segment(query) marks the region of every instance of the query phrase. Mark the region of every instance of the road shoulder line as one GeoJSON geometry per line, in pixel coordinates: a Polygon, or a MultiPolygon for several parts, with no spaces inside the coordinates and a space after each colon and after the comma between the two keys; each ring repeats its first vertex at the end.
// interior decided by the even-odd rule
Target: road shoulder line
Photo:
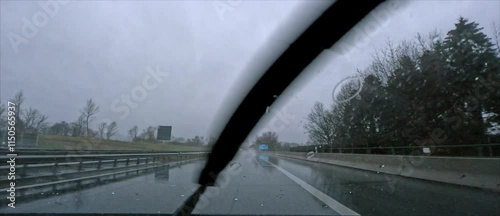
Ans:
{"type": "Polygon", "coordinates": [[[315,188],[299,178],[280,167],[270,162],[268,163],[284,174],[311,194],[323,202],[332,209],[342,215],[351,215],[360,216],[360,214],[350,209],[339,202],[320,191],[315,188]]]}

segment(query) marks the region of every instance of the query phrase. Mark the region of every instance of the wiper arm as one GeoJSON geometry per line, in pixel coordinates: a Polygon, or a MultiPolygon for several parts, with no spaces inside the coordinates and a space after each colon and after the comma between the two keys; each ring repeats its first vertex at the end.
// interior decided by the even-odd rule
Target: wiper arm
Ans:
{"type": "Polygon", "coordinates": [[[198,183],[202,186],[178,209],[174,215],[190,215],[202,193],[203,193],[207,186],[213,186],[219,174],[228,164],[233,159],[241,145],[262,116],[262,111],[274,101],[273,95],[280,95],[286,88],[324,49],[328,49],[377,6],[385,0],[350,1],[348,0],[340,0],[333,4],[293,43],[289,47],[273,64],[259,80],[238,107],[226,125],[212,149],[207,162],[199,177],[198,183]]]}

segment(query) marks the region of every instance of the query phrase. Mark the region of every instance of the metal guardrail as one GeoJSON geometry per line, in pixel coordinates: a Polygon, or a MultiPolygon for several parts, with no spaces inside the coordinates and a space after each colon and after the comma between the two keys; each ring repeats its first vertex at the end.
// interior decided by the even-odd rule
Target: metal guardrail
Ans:
{"type": "Polygon", "coordinates": [[[423,146],[403,146],[357,147],[334,147],[332,150],[330,145],[321,145],[301,146],[290,148],[290,152],[305,152],[316,151],[319,153],[344,153],[367,154],[377,154],[400,155],[409,155],[413,154],[441,156],[458,156],[481,157],[500,157],[500,143],[494,143],[492,144],[479,144],[457,145],[445,145],[423,146]],[[431,153],[423,152],[423,148],[427,148],[431,153]]]}
{"type": "MultiPolygon", "coordinates": [[[[141,171],[163,166],[168,166],[169,164],[193,160],[207,156],[209,152],[188,152],[166,153],[135,153],[91,154],[78,155],[79,152],[66,151],[64,155],[60,154],[52,155],[29,155],[19,154],[16,158],[16,190],[21,191],[21,196],[36,188],[50,186],[53,190],[57,190],[57,185],[73,182],[78,182],[78,186],[82,181],[101,178],[107,176],[113,176],[135,172],[138,174],[141,171]]],[[[9,182],[7,179],[0,179],[0,190],[7,191],[9,182]]],[[[1,173],[9,173],[10,164],[0,166],[1,173]]],[[[9,157],[5,154],[0,156],[0,160],[6,161],[9,157]]],[[[31,193],[37,193],[36,190],[31,193]]]]}
{"type": "MultiPolygon", "coordinates": [[[[157,151],[149,150],[151,151],[125,150],[77,150],[55,149],[50,149],[30,148],[16,148],[16,152],[19,154],[30,155],[56,155],[72,153],[79,154],[101,154],[120,153],[118,154],[127,153],[180,153],[177,151],[157,151]]],[[[0,147],[0,155],[4,155],[8,153],[8,149],[6,148],[0,147]]],[[[183,153],[196,153],[201,151],[183,151],[183,153]]]]}

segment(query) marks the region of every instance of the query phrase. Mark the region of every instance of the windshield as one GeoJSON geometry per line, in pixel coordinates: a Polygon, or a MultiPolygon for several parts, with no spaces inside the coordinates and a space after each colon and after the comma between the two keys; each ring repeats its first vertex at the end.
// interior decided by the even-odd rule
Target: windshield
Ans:
{"type": "MultiPolygon", "coordinates": [[[[198,187],[197,179],[214,144],[231,115],[248,92],[268,68],[310,24],[334,2],[329,1],[63,1],[1,1],[0,111],[2,194],[0,213],[88,213],[173,214],[198,187]]],[[[332,47],[327,47],[281,95],[273,95],[275,102],[262,112],[262,118],[242,145],[237,155],[218,178],[216,186],[206,189],[194,209],[195,214],[238,215],[500,215],[500,107],[498,103],[500,80],[500,1],[393,1],[382,4],[332,47]]]]}

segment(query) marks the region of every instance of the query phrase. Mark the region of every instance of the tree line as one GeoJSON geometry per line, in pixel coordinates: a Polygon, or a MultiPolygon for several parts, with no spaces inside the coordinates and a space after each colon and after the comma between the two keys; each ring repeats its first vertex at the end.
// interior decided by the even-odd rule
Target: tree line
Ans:
{"type": "MultiPolygon", "coordinates": [[[[79,111],[79,116],[76,121],[72,122],[61,121],[50,125],[48,121],[48,116],[37,109],[32,107],[25,109],[23,105],[25,99],[23,91],[20,91],[15,94],[14,98],[10,101],[16,104],[16,133],[20,135],[29,134],[43,134],[67,136],[78,137],[86,137],[104,139],[110,139],[118,132],[118,126],[116,122],[100,122],[95,130],[92,128],[92,124],[100,109],[98,105],[91,99],[86,100],[85,104],[79,111]]],[[[5,114],[6,109],[5,105],[0,102],[0,119],[6,119],[5,114]]],[[[6,125],[5,121],[1,121],[0,130],[5,130],[6,125]]]]}
{"type": "MultiPolygon", "coordinates": [[[[95,103],[93,99],[88,99],[80,110],[78,118],[72,122],[62,121],[51,124],[47,121],[48,117],[36,108],[30,107],[25,110],[24,105],[25,98],[23,91],[18,91],[10,101],[16,104],[16,133],[20,135],[29,134],[42,134],[77,137],[84,137],[110,140],[118,133],[118,124],[114,121],[110,122],[99,122],[93,127],[96,115],[100,112],[100,107],[95,103]]],[[[131,140],[137,142],[156,142],[157,127],[151,126],[145,127],[141,131],[137,125],[128,130],[128,134],[131,140]]],[[[217,139],[213,137],[194,136],[193,138],[172,137],[171,142],[198,146],[207,145],[213,145],[217,139]]],[[[6,107],[0,100],[0,119],[6,119],[6,107]]],[[[7,126],[6,121],[0,121],[0,130],[4,136],[7,126]]]]}
{"type": "Polygon", "coordinates": [[[487,37],[478,23],[460,17],[452,30],[444,36],[436,31],[424,36],[418,34],[416,39],[404,41],[396,45],[389,43],[386,48],[376,52],[369,66],[357,71],[359,78],[345,83],[335,95],[332,104],[328,106],[318,102],[313,107],[306,119],[304,127],[311,143],[318,145],[327,145],[336,148],[405,146],[458,145],[500,142],[500,90],[500,26],[494,24],[494,39],[487,37]]]}

